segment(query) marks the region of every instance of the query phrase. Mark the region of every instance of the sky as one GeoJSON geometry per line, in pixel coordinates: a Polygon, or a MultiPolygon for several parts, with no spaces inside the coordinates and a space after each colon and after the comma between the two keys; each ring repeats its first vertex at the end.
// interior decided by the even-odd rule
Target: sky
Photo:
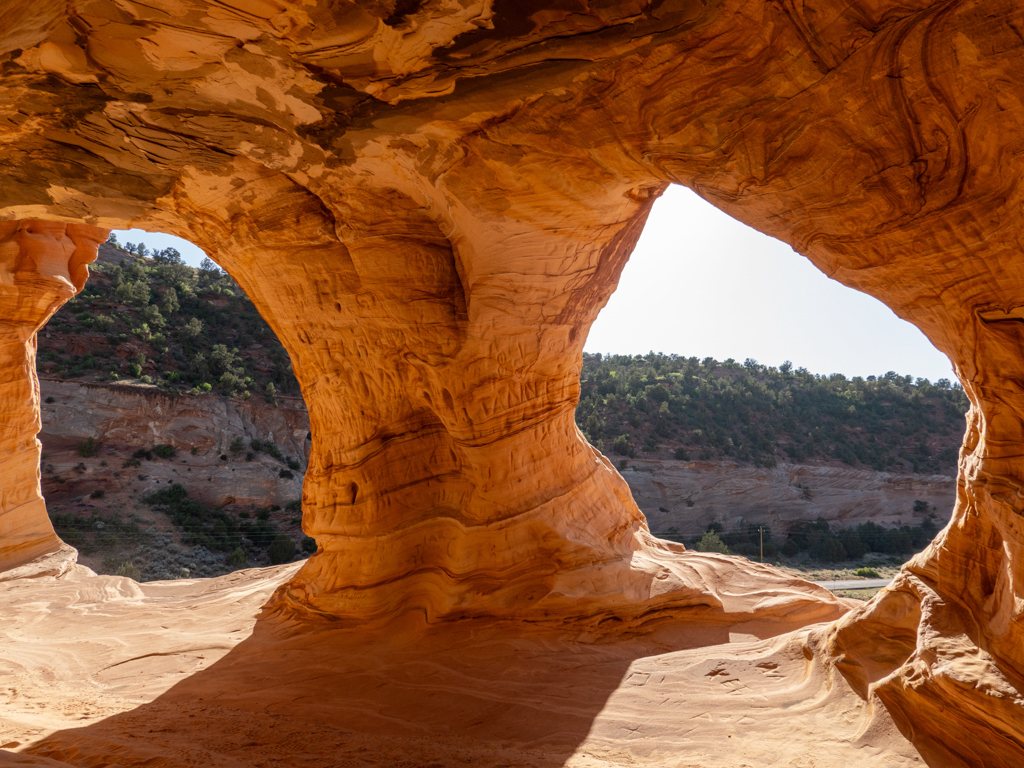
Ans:
{"type": "MultiPolygon", "coordinates": [[[[584,348],[591,353],[644,354],[651,351],[722,360],[751,358],[774,367],[788,360],[817,374],[842,373],[849,377],[885,374],[889,370],[935,381],[940,378],[955,379],[949,361],[914,326],[902,320],[878,300],[833,281],[788,246],[729,217],[685,187],[673,186],[656,202],[639,242],[624,270],[618,287],[592,328],[584,348]]],[[[120,243],[144,241],[150,249],[177,248],[186,262],[196,267],[206,254],[195,245],[174,236],[137,230],[115,232],[120,243]]]]}
{"type": "Polygon", "coordinates": [[[940,378],[955,379],[950,362],[915,326],[899,318],[880,301],[830,279],[787,245],[734,220],[683,186],[673,186],[656,202],[643,233],[622,274],[618,288],[592,327],[584,351],[595,353],[645,354],[649,351],[743,361],[748,358],[775,367],[787,360],[816,374],[842,373],[849,377],[885,374],[889,370],[935,381],[940,378]]]}
{"type": "MultiPolygon", "coordinates": [[[[186,263],[197,268],[200,263],[207,255],[202,249],[188,241],[170,234],[149,232],[141,229],[133,229],[131,230],[117,230],[113,232],[120,244],[135,243],[143,242],[151,250],[162,250],[169,247],[176,248],[186,263]]],[[[211,254],[210,259],[216,262],[216,256],[211,254]]]]}

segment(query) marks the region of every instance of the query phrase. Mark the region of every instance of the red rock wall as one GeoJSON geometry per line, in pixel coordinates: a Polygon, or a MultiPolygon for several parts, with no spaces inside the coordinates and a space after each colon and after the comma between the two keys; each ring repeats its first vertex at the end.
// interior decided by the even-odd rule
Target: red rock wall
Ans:
{"type": "Polygon", "coordinates": [[[213,251],[253,298],[289,350],[310,409],[314,441],[306,487],[307,529],[322,547],[279,600],[298,608],[361,621],[412,609],[432,621],[482,615],[556,621],[674,615],[807,621],[841,610],[764,572],[667,548],[651,541],[621,479],[572,426],[579,351],[639,233],[651,202],[669,182],[685,183],[742,221],[785,240],[834,278],[879,297],[950,356],[973,403],[952,522],[895,587],[836,626],[828,654],[857,689],[881,696],[905,731],[936,764],[1018,765],[1024,758],[1022,683],[1022,373],[1021,170],[1024,11],[1009,0],[947,2],[689,2],[424,4],[402,17],[391,2],[215,3],[198,0],[52,3],[18,1],[1,15],[0,215],[172,230],[213,251]]]}
{"type": "Polygon", "coordinates": [[[80,224],[28,220],[0,222],[0,571],[8,570],[61,547],[49,521],[40,489],[40,444],[36,436],[40,428],[39,389],[36,373],[36,333],[61,305],[81,289],[88,275],[88,264],[96,258],[97,245],[107,238],[108,231],[80,224]]]}

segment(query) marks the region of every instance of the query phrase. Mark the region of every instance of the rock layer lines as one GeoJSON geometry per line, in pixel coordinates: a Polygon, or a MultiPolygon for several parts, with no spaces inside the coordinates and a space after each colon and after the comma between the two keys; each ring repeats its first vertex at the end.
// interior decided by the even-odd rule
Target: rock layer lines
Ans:
{"type": "MultiPolygon", "coordinates": [[[[622,479],[573,426],[581,351],[589,326],[612,291],[656,196],[671,182],[689,186],[737,218],[790,243],[828,274],[889,304],[951,358],[972,402],[952,522],[891,589],[835,627],[829,652],[857,691],[882,698],[913,743],[936,763],[977,763],[983,741],[986,765],[1018,765],[1024,757],[1020,680],[1024,664],[1020,446],[1024,435],[1020,254],[1024,10],[1010,1],[769,3],[762,0],[544,3],[147,0],[16,0],[0,12],[0,214],[19,232],[27,218],[174,232],[213,252],[250,295],[288,349],[310,411],[313,443],[304,494],[306,527],[321,549],[274,599],[278,609],[354,622],[381,621],[405,610],[435,623],[470,617],[501,617],[553,624],[616,622],[630,628],[691,606],[712,622],[759,616],[784,625],[837,617],[843,606],[763,571],[679,551],[651,539],[622,479]],[[894,638],[884,647],[867,640],[878,632],[894,638]]],[[[10,401],[24,451],[35,414],[30,396],[10,401]]],[[[51,309],[44,309],[23,327],[35,329],[51,309]]]]}

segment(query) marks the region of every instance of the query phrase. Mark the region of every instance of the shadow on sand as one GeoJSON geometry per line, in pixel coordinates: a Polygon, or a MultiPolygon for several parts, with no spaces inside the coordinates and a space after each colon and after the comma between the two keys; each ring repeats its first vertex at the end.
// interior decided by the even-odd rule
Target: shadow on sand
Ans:
{"type": "Polygon", "coordinates": [[[270,618],[258,621],[254,633],[211,666],[186,678],[152,701],[83,728],[60,731],[22,749],[18,755],[0,752],[0,765],[149,766],[450,766],[555,768],[564,765],[586,739],[611,694],[629,680],[632,661],[669,651],[728,643],[730,628],[674,622],[651,628],[643,638],[606,640],[508,625],[463,623],[438,629],[397,625],[372,632],[297,624],[270,618]]]}

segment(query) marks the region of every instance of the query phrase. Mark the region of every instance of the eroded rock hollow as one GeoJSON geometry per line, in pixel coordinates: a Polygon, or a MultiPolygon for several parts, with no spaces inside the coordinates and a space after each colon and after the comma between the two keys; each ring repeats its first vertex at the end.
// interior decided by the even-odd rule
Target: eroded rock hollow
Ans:
{"type": "MultiPolygon", "coordinates": [[[[10,233],[28,231],[38,219],[94,243],[99,229],[135,226],[176,233],[211,251],[248,292],[288,349],[310,411],[313,445],[304,493],[304,527],[321,549],[274,598],[278,610],[364,623],[413,612],[429,623],[480,617],[633,628],[654,618],[683,615],[724,624],[755,620],[784,627],[837,618],[845,607],[766,568],[693,553],[651,538],[623,480],[574,427],[579,357],[589,326],[613,290],[653,202],[669,183],[684,183],[737,218],[793,245],[831,277],[880,298],[949,355],[972,401],[952,522],[887,592],[835,624],[822,647],[857,692],[880,696],[905,734],[935,764],[1017,765],[1024,757],[1021,512],[1024,424],[1020,257],[1024,11],[1012,2],[766,2],[759,0],[564,3],[214,0],[15,0],[0,11],[0,212],[10,233]]],[[[16,517],[36,541],[51,535],[34,481],[36,408],[31,392],[31,336],[62,300],[46,293],[3,356],[5,382],[18,365],[20,388],[4,404],[26,507],[16,517]]],[[[3,320],[19,317],[18,293],[1,293],[3,320]]]]}

